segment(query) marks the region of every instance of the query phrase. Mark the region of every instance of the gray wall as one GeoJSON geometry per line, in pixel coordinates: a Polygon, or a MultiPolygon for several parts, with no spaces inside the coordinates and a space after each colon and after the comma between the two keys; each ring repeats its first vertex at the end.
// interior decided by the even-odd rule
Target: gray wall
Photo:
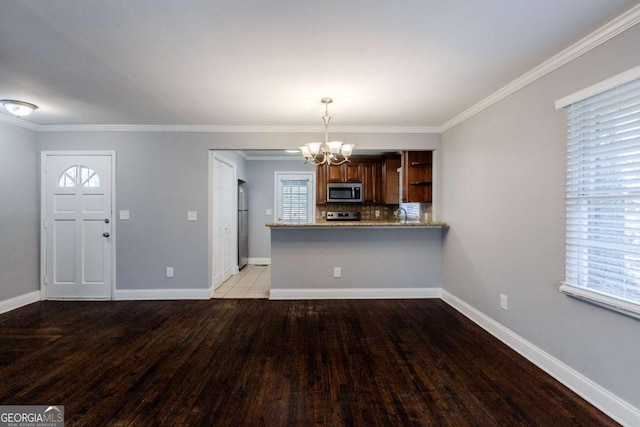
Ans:
{"type": "Polygon", "coordinates": [[[249,233],[250,238],[249,247],[249,258],[267,258],[271,257],[270,229],[264,225],[270,222],[275,222],[275,208],[274,204],[275,196],[275,171],[291,171],[314,172],[316,167],[299,160],[282,160],[278,161],[260,160],[248,160],[248,185],[250,194],[249,233]],[[266,209],[271,209],[273,213],[270,217],[266,215],[266,209]]]}
{"type": "Polygon", "coordinates": [[[451,293],[635,406],[640,408],[640,369],[635,369],[640,348],[640,322],[622,315],[569,298],[558,291],[564,272],[564,200],[565,113],[554,109],[555,100],[638,65],[640,58],[640,26],[635,26],[610,41],[521,90],[472,118],[444,133],[442,144],[442,216],[451,226],[444,243],[444,289],[451,293]],[[509,297],[509,311],[499,309],[500,293],[509,297]]]}
{"type": "Polygon", "coordinates": [[[296,227],[275,227],[271,230],[272,236],[272,279],[271,288],[280,290],[297,289],[343,289],[438,288],[442,287],[442,229],[436,228],[397,227],[383,229],[364,227],[332,227],[318,228],[296,227]],[[341,278],[333,278],[334,267],[341,267],[341,278]]]}
{"type": "MultiPolygon", "coordinates": [[[[115,150],[117,154],[117,195],[116,200],[117,210],[129,209],[132,219],[125,221],[116,220],[117,231],[116,246],[116,285],[118,289],[191,289],[208,287],[208,158],[210,150],[271,149],[297,148],[301,143],[322,138],[322,134],[304,133],[232,133],[164,132],[114,132],[71,131],[67,132],[43,132],[39,134],[40,150],[115,150]],[[198,222],[186,222],[186,213],[190,210],[198,211],[198,222]],[[174,266],[174,278],[165,278],[165,266],[174,266]]],[[[427,134],[336,134],[332,136],[355,143],[360,149],[438,149],[441,135],[427,134]]],[[[246,164],[247,169],[238,171],[238,177],[246,176],[246,181],[250,182],[251,166],[246,164]]],[[[255,245],[251,257],[268,256],[264,249],[255,245]]],[[[250,230],[269,231],[255,225],[250,230]]]]}
{"type": "Polygon", "coordinates": [[[39,197],[38,142],[36,133],[20,127],[0,122],[0,297],[0,301],[39,290],[39,212],[38,203],[39,197]]]}

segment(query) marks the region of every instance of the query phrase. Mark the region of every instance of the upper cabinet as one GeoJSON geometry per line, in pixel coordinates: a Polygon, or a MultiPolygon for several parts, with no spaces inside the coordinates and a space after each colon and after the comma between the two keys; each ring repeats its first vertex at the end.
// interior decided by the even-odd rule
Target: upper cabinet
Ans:
{"type": "Polygon", "coordinates": [[[361,163],[361,173],[363,188],[363,203],[368,204],[378,204],[382,203],[382,164],[379,160],[375,162],[361,163]]]}
{"type": "Polygon", "coordinates": [[[357,158],[352,157],[350,162],[335,166],[327,166],[326,164],[319,167],[320,168],[324,168],[327,178],[328,183],[360,182],[362,182],[363,171],[362,166],[362,160],[357,158]]]}
{"type": "Polygon", "coordinates": [[[316,203],[320,205],[327,203],[327,183],[361,182],[363,189],[363,204],[381,204],[396,205],[400,203],[401,195],[404,202],[432,203],[433,163],[433,151],[406,151],[401,154],[389,153],[383,156],[352,156],[349,162],[336,166],[321,165],[317,167],[316,203]],[[398,168],[402,168],[402,196],[400,192],[400,176],[398,172],[398,168]]]}
{"type": "Polygon", "coordinates": [[[397,154],[390,154],[385,156],[382,166],[382,202],[385,204],[400,204],[400,186],[398,169],[401,167],[401,157],[397,154]]]}
{"type": "Polygon", "coordinates": [[[432,203],[433,165],[433,151],[405,151],[402,155],[403,193],[402,198],[404,202],[409,203],[413,202],[428,203],[432,203]]]}
{"type": "Polygon", "coordinates": [[[349,162],[338,165],[329,166],[325,164],[317,167],[316,204],[327,204],[326,183],[336,183],[357,182],[363,184],[363,203],[368,204],[377,204],[382,203],[382,158],[378,156],[352,156],[349,162]]]}
{"type": "Polygon", "coordinates": [[[316,169],[316,205],[323,205],[327,203],[327,168],[319,165],[316,169]]]}

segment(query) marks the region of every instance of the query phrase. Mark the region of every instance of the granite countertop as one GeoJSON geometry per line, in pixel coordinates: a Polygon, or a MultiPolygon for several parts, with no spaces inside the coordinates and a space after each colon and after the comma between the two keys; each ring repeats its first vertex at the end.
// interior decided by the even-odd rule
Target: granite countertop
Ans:
{"type": "Polygon", "coordinates": [[[412,227],[435,228],[439,228],[446,227],[447,224],[443,222],[427,222],[409,221],[405,222],[397,221],[322,221],[322,222],[299,224],[271,223],[266,224],[267,227],[280,228],[315,228],[338,227],[376,227],[380,228],[401,227],[412,227]]]}

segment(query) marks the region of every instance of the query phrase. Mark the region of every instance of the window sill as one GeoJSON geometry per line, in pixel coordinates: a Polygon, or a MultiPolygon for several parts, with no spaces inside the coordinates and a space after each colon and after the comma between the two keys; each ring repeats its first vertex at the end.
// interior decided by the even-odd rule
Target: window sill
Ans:
{"type": "Polygon", "coordinates": [[[619,313],[628,316],[638,319],[640,319],[640,305],[618,299],[567,284],[562,284],[559,289],[562,292],[569,296],[619,313]]]}

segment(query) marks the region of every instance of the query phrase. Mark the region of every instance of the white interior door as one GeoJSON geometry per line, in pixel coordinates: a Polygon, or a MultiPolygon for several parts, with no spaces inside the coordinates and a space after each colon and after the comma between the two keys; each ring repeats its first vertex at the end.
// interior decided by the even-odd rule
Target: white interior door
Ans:
{"type": "Polygon", "coordinates": [[[236,235],[234,224],[234,216],[237,216],[237,210],[234,206],[234,195],[237,184],[234,179],[234,175],[233,170],[230,166],[223,163],[224,167],[222,196],[223,198],[222,202],[224,223],[223,246],[224,255],[223,272],[223,281],[230,277],[233,272],[233,267],[238,257],[234,255],[233,246],[233,236],[236,235]]]}
{"type": "Polygon", "coordinates": [[[213,205],[212,209],[213,258],[213,287],[217,287],[231,276],[236,258],[234,249],[234,237],[236,233],[234,222],[234,217],[237,212],[234,195],[236,189],[235,174],[232,166],[218,159],[214,159],[213,164],[213,205]]]}
{"type": "Polygon", "coordinates": [[[113,154],[67,154],[43,153],[42,162],[42,175],[43,197],[42,203],[43,221],[43,241],[44,275],[43,279],[46,299],[108,299],[112,298],[113,280],[112,175],[114,158],[113,154]]]}

